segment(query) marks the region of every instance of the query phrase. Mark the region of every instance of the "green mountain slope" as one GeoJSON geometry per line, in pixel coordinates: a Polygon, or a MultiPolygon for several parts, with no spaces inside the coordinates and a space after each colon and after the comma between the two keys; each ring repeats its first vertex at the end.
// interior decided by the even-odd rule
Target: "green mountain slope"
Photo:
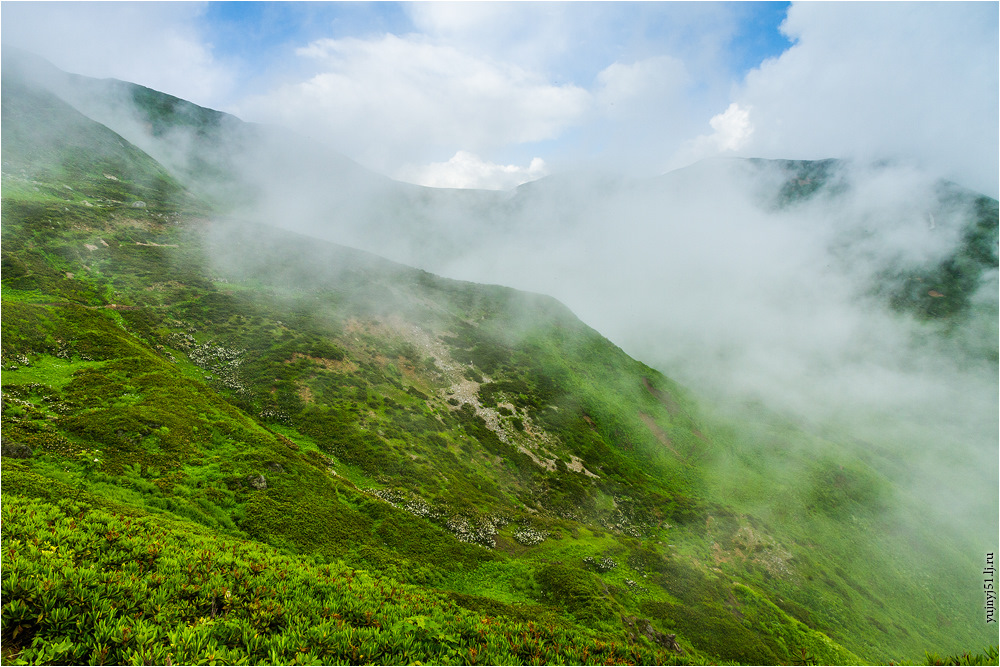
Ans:
{"type": "MultiPolygon", "coordinates": [[[[886,507],[895,489],[878,467],[843,456],[812,462],[807,495],[790,506],[797,522],[762,515],[718,490],[724,479],[743,479],[781,491],[748,457],[750,434],[707,419],[689,394],[661,374],[626,355],[553,299],[500,287],[448,280],[365,253],[237,219],[215,216],[146,154],[59,100],[3,76],[2,332],[3,448],[3,658],[9,662],[301,663],[618,663],[707,662],[844,664],[918,658],[926,648],[955,652],[990,640],[967,609],[982,591],[964,587],[947,546],[918,531],[895,535],[886,507]],[[914,535],[931,543],[913,550],[914,535]]],[[[784,439],[805,450],[818,435],[775,424],[784,439]]]]}
{"type": "Polygon", "coordinates": [[[45,192],[54,199],[82,200],[67,183],[81,184],[89,198],[87,204],[98,206],[144,205],[143,198],[162,206],[178,206],[184,203],[183,188],[172,176],[146,154],[103,126],[97,126],[90,120],[47,91],[29,87],[16,80],[9,82],[5,79],[7,94],[2,101],[4,154],[19,156],[17,160],[3,163],[6,175],[5,190],[22,189],[37,193],[54,182],[63,181],[62,190],[45,192]]]}

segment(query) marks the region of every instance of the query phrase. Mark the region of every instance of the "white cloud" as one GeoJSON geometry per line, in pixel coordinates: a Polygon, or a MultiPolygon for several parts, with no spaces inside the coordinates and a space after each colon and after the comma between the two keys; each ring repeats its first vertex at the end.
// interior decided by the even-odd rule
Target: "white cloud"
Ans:
{"type": "Polygon", "coordinates": [[[709,138],[723,151],[737,151],[743,146],[753,133],[754,129],[749,118],[749,109],[744,109],[732,102],[726,111],[713,117],[710,121],[710,125],[716,132],[709,138]]]}
{"type": "Polygon", "coordinates": [[[644,114],[661,113],[672,104],[676,105],[677,99],[691,82],[683,61],[671,56],[658,56],[626,64],[615,62],[600,72],[597,77],[596,97],[604,113],[614,117],[633,117],[644,114]]]}
{"type": "Polygon", "coordinates": [[[581,10],[566,3],[549,3],[529,2],[515,3],[493,2],[416,2],[405,4],[405,8],[418,31],[442,43],[446,43],[478,57],[512,63],[536,71],[543,71],[560,55],[570,49],[574,35],[579,36],[579,26],[573,19],[581,10]]]}
{"type": "Polygon", "coordinates": [[[415,33],[317,40],[298,52],[315,66],[313,75],[244,102],[233,111],[250,119],[284,124],[317,137],[373,169],[394,175],[462,149],[501,164],[516,148],[519,164],[538,154],[555,170],[584,165],[641,172],[663,166],[664,157],[696,132],[705,112],[726,100],[731,81],[720,65],[735,24],[735,13],[727,8],[654,3],[631,5],[624,11],[614,3],[428,3],[406,3],[403,8],[413,23],[415,33]]]}
{"type": "Polygon", "coordinates": [[[615,62],[638,62],[668,55],[682,59],[691,70],[695,70],[702,85],[711,85],[708,80],[727,67],[728,47],[746,11],[737,3],[642,2],[638,3],[593,2],[405,2],[405,9],[419,32],[479,57],[513,63],[533,71],[544,72],[555,81],[569,81],[588,86],[598,72],[615,62]]]}
{"type": "Polygon", "coordinates": [[[629,62],[615,61],[597,73],[593,84],[594,109],[582,134],[586,134],[593,155],[583,156],[584,160],[596,160],[596,168],[632,174],[642,174],[663,169],[664,155],[670,155],[689,137],[699,129],[697,123],[706,105],[704,93],[705,81],[691,71],[686,60],[670,55],[658,55],[629,62]]]}
{"type": "Polygon", "coordinates": [[[747,144],[755,129],[750,119],[750,109],[742,107],[734,101],[725,111],[714,116],[708,122],[713,131],[711,134],[701,135],[685,143],[674,156],[669,164],[669,168],[677,168],[704,158],[736,153],[747,144]]]}
{"type": "Polygon", "coordinates": [[[376,169],[393,171],[401,164],[419,162],[428,151],[454,150],[459,145],[478,152],[508,145],[552,139],[580,119],[590,103],[588,92],[574,85],[552,85],[541,76],[509,64],[482,59],[414,34],[401,37],[389,34],[375,39],[322,39],[299,50],[300,55],[315,61],[320,72],[304,82],[284,86],[268,95],[246,101],[241,110],[249,116],[289,126],[314,136],[326,138],[332,145],[376,169]]]}
{"type": "Polygon", "coordinates": [[[396,175],[401,180],[432,187],[449,188],[469,188],[499,190],[511,189],[523,183],[543,177],[548,174],[544,160],[536,156],[527,167],[516,165],[502,165],[487,161],[472,153],[465,151],[458,151],[450,160],[417,167],[412,166],[401,169],[396,175]]]}
{"type": "Polygon", "coordinates": [[[788,51],[751,72],[734,99],[742,106],[754,106],[755,133],[745,146],[746,152],[765,157],[802,158],[844,157],[909,159],[986,193],[997,195],[998,165],[998,16],[996,3],[806,3],[792,5],[783,29],[797,43],[788,51]]]}
{"type": "Polygon", "coordinates": [[[5,45],[16,46],[45,57],[63,70],[95,77],[112,77],[134,82],[205,105],[218,105],[232,90],[233,80],[231,70],[213,56],[211,45],[205,42],[198,29],[198,20],[204,8],[203,3],[188,2],[170,3],[10,2],[3,5],[2,39],[5,45]]]}

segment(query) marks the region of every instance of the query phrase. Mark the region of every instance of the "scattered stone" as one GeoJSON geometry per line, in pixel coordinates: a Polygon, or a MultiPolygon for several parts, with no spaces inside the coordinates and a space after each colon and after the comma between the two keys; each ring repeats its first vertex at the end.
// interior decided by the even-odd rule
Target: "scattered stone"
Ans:
{"type": "Polygon", "coordinates": [[[28,445],[8,440],[3,440],[0,444],[0,456],[21,459],[31,458],[34,454],[28,445]]]}
{"type": "Polygon", "coordinates": [[[246,482],[253,488],[259,490],[263,490],[267,488],[267,479],[261,474],[256,475],[250,475],[246,478],[246,482]]]}
{"type": "Polygon", "coordinates": [[[133,203],[132,203],[131,207],[137,209],[146,208],[146,203],[142,201],[137,201],[133,203]]]}
{"type": "Polygon", "coordinates": [[[652,625],[649,619],[639,618],[632,616],[623,616],[622,621],[628,630],[630,640],[634,642],[638,640],[640,636],[644,636],[652,642],[679,654],[683,654],[683,650],[676,641],[676,635],[663,633],[655,629],[652,625]]]}
{"type": "Polygon", "coordinates": [[[364,489],[367,493],[397,508],[419,517],[425,518],[449,531],[461,542],[472,543],[491,549],[495,548],[499,530],[510,522],[510,518],[503,514],[481,515],[471,517],[460,514],[453,514],[452,509],[445,507],[433,507],[421,498],[417,496],[390,489],[364,489]]]}

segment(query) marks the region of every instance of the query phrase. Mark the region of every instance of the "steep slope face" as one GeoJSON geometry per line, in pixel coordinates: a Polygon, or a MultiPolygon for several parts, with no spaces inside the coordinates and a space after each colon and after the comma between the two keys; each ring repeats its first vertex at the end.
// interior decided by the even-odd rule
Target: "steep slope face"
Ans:
{"type": "MultiPolygon", "coordinates": [[[[865,658],[884,661],[934,646],[965,647],[984,641],[977,627],[941,628],[925,610],[965,619],[967,598],[947,569],[936,589],[911,576],[937,560],[934,548],[900,570],[898,544],[865,543],[863,550],[845,549],[850,540],[893,526],[883,511],[889,486],[879,471],[864,463],[828,457],[810,470],[807,522],[800,532],[779,532],[758,516],[714,501],[715,472],[735,438],[706,429],[691,398],[661,374],[633,360],[550,298],[442,278],[368,255],[236,219],[207,216],[144,190],[144,208],[121,196],[97,202],[96,184],[142,180],[28,167],[28,155],[4,145],[3,374],[5,451],[28,458],[4,460],[5,513],[10,493],[36,499],[31,507],[63,539],[35,545],[39,554],[63,544],[75,563],[103,544],[70,545],[65,524],[84,511],[88,534],[127,533],[100,512],[144,517],[137,533],[166,524],[173,540],[217,551],[218,539],[249,539],[309,558],[338,559],[373,572],[381,591],[402,581],[446,590],[451,603],[501,625],[543,620],[551,634],[511,658],[495,652],[490,662],[541,660],[541,647],[558,634],[558,646],[613,642],[639,652],[544,653],[550,662],[706,660],[849,663],[865,658]],[[52,507],[66,494],[90,507],[52,507]],[[878,588],[868,587],[859,572],[878,577],[878,588]],[[212,532],[208,542],[189,537],[200,530],[212,532]],[[875,555],[865,571],[856,561],[875,555]]],[[[192,558],[183,565],[200,577],[188,606],[170,611],[169,629],[180,620],[206,627],[198,637],[225,646],[226,656],[268,661],[268,652],[242,644],[241,615],[300,642],[301,619],[282,619],[275,607],[298,597],[253,599],[231,586],[240,603],[226,604],[225,582],[192,558]]],[[[396,647],[389,629],[436,647],[423,655],[440,662],[471,663],[486,647],[468,627],[445,629],[452,620],[404,605],[405,629],[367,593],[363,610],[324,610],[396,647]]],[[[37,618],[45,574],[30,570],[31,588],[5,589],[5,651],[29,648],[22,632],[59,644],[67,629],[37,618]]],[[[106,128],[80,121],[74,140],[87,151],[106,137],[106,128]]],[[[5,520],[6,541],[38,538],[38,522],[5,520]]],[[[171,642],[164,620],[148,630],[160,658],[171,642]]],[[[30,137],[32,113],[7,118],[3,125],[30,137]]],[[[350,659],[350,637],[320,659],[350,659]]],[[[299,559],[303,580],[320,577],[307,559],[299,559]]],[[[781,435],[808,450],[811,433],[781,435]]],[[[265,549],[252,557],[260,564],[277,558],[265,549]]],[[[252,567],[236,555],[228,567],[252,567]]],[[[517,632],[506,625],[490,638],[517,632]]],[[[399,655],[383,647],[380,661],[399,655]]]]}

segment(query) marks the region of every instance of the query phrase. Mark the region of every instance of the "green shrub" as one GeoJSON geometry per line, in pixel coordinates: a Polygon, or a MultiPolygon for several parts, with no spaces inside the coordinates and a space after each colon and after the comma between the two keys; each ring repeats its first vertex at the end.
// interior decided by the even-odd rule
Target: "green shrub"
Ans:
{"type": "Polygon", "coordinates": [[[556,563],[545,564],[537,573],[536,577],[541,595],[547,600],[564,608],[575,617],[584,621],[607,621],[614,617],[614,609],[609,600],[602,594],[600,581],[596,576],[578,568],[556,563]]]}

